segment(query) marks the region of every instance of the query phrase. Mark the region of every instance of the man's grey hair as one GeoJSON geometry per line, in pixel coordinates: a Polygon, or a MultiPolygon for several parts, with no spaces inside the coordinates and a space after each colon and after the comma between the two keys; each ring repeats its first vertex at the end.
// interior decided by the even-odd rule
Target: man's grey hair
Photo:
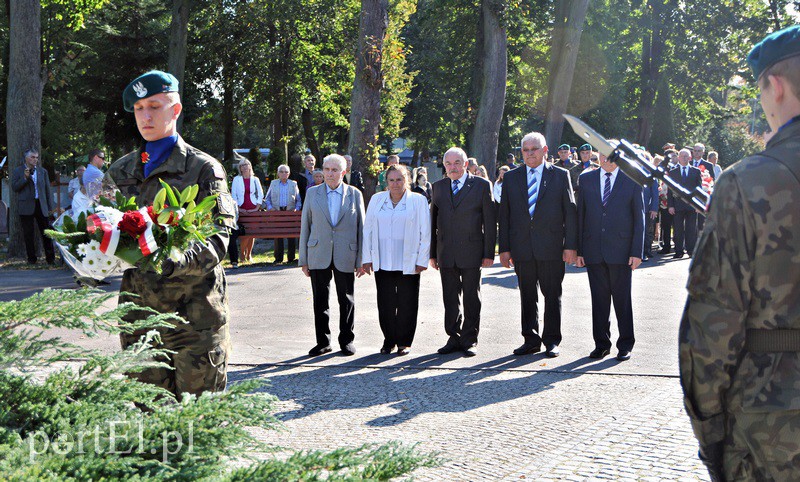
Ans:
{"type": "Polygon", "coordinates": [[[543,134],[536,132],[530,132],[523,137],[521,141],[520,147],[522,148],[526,142],[535,142],[539,144],[539,147],[546,147],[546,140],[543,134]]]}
{"type": "Polygon", "coordinates": [[[343,156],[347,162],[352,162],[352,156],[351,156],[348,154],[343,155],[343,156]]]}
{"type": "Polygon", "coordinates": [[[339,165],[341,171],[345,171],[347,166],[347,162],[344,157],[338,154],[330,154],[323,159],[323,167],[330,162],[335,163],[339,165]]]}
{"type": "Polygon", "coordinates": [[[468,157],[465,151],[459,147],[454,146],[447,150],[444,154],[442,158],[443,162],[445,160],[447,156],[451,154],[455,154],[459,156],[466,165],[466,163],[468,159],[468,157]]]}
{"type": "Polygon", "coordinates": [[[282,164],[277,167],[277,172],[279,172],[282,170],[280,169],[284,169],[288,172],[291,172],[290,167],[286,164],[282,164]]]}
{"type": "Polygon", "coordinates": [[[32,154],[39,154],[39,151],[35,148],[30,148],[26,150],[25,150],[23,155],[26,158],[32,154]]]}
{"type": "Polygon", "coordinates": [[[690,158],[692,154],[690,150],[686,148],[684,148],[679,151],[679,155],[685,152],[690,158]]]}
{"type": "Polygon", "coordinates": [[[698,150],[705,151],[705,147],[704,144],[700,143],[695,143],[693,147],[693,148],[698,150]]]}

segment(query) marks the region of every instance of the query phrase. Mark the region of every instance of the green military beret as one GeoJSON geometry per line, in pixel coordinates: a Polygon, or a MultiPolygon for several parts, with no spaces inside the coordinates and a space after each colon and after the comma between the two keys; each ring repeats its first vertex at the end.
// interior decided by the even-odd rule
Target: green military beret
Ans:
{"type": "Polygon", "coordinates": [[[580,152],[583,151],[592,151],[593,149],[591,145],[587,143],[582,145],[578,148],[579,153],[580,152]]]}
{"type": "Polygon", "coordinates": [[[562,150],[570,150],[571,148],[571,146],[567,144],[563,144],[559,146],[557,150],[561,151],[562,150]]]}
{"type": "Polygon", "coordinates": [[[768,68],[778,62],[800,54],[800,25],[795,25],[771,34],[755,45],[748,55],[747,61],[751,69],[756,80],[758,80],[763,72],[768,68]]]}
{"type": "Polygon", "coordinates": [[[139,100],[164,92],[178,92],[178,80],[171,74],[163,71],[153,70],[142,75],[133,80],[123,91],[123,102],[125,111],[129,112],[133,112],[133,105],[139,100]]]}

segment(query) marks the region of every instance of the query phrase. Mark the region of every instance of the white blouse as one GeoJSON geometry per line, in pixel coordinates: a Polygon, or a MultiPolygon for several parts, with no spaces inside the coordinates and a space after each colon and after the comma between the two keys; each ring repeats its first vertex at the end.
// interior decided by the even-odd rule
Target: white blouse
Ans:
{"type": "Polygon", "coordinates": [[[380,270],[389,271],[403,271],[403,243],[405,236],[405,227],[411,211],[407,208],[407,191],[395,207],[388,195],[381,205],[377,213],[378,237],[381,260],[380,270]]]}

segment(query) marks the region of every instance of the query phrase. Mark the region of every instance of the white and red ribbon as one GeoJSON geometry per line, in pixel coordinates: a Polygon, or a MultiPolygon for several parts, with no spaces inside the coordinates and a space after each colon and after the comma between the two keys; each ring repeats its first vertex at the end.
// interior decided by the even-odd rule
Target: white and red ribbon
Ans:
{"type": "Polygon", "coordinates": [[[100,244],[100,251],[107,255],[113,256],[117,248],[121,234],[117,226],[118,223],[113,222],[105,212],[99,211],[87,217],[87,230],[91,235],[98,229],[103,230],[103,237],[100,244]]]}
{"type": "Polygon", "coordinates": [[[139,237],[138,241],[142,254],[147,256],[155,252],[158,248],[153,232],[153,224],[146,207],[139,210],[142,214],[146,222],[146,229],[143,234],[139,237]]]}

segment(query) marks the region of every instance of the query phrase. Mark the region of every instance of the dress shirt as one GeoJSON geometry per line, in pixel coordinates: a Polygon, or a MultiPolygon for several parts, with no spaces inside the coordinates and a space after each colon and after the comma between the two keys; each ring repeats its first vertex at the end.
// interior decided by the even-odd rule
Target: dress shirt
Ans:
{"type": "MultiPolygon", "coordinates": [[[[619,169],[617,166],[611,173],[610,179],[611,191],[613,191],[613,189],[619,169]]],[[[603,170],[600,179],[600,187],[601,199],[603,191],[604,193],[606,175],[607,171],[603,170]]]]}
{"type": "MultiPolygon", "coordinates": [[[[534,168],[528,167],[530,166],[525,165],[527,175],[526,182],[526,188],[530,183],[532,178],[531,169],[533,169],[536,173],[536,175],[538,190],[541,190],[541,185],[544,166],[544,161],[538,167],[534,168]]],[[[537,202],[538,200],[538,192],[537,194],[537,202]]]]}
{"type": "MultiPolygon", "coordinates": [[[[288,181],[286,182],[279,182],[279,208],[283,208],[288,207],[288,181]]],[[[273,206],[271,202],[271,187],[266,196],[266,203],[267,209],[273,209],[273,206]]],[[[298,211],[302,209],[302,204],[301,200],[299,196],[297,196],[294,209],[298,211]]]]}
{"type": "Polygon", "coordinates": [[[411,212],[407,207],[407,199],[408,195],[406,191],[397,206],[393,206],[390,196],[386,197],[377,214],[377,220],[380,260],[380,271],[403,271],[403,261],[405,230],[406,225],[411,212]]]}
{"type": "Polygon", "coordinates": [[[331,189],[326,183],[326,190],[328,206],[332,222],[334,226],[337,224],[339,214],[343,200],[343,183],[340,183],[336,189],[331,189]]]}
{"type": "Polygon", "coordinates": [[[34,184],[35,190],[35,199],[39,199],[38,187],[37,178],[37,170],[38,169],[34,168],[31,178],[34,184]]]}
{"type": "Polygon", "coordinates": [[[91,199],[96,199],[102,188],[102,182],[104,175],[102,171],[92,164],[88,164],[83,176],[83,183],[87,196],[91,199]]]}
{"type": "Polygon", "coordinates": [[[74,197],[75,193],[80,190],[80,179],[77,177],[70,180],[68,186],[68,193],[70,197],[74,197]]]}
{"type": "MultiPolygon", "coordinates": [[[[459,192],[465,185],[466,181],[468,178],[468,172],[465,170],[464,174],[462,176],[459,180],[459,185],[458,183],[459,192]]],[[[451,179],[451,184],[450,188],[452,193],[453,182],[451,179]]]]}
{"type": "Polygon", "coordinates": [[[313,172],[306,170],[303,173],[307,180],[306,191],[311,187],[315,186],[315,180],[314,182],[313,172]]]}
{"type": "Polygon", "coordinates": [[[498,182],[494,182],[493,192],[494,200],[496,203],[500,203],[501,201],[502,187],[502,183],[498,182]]]}

